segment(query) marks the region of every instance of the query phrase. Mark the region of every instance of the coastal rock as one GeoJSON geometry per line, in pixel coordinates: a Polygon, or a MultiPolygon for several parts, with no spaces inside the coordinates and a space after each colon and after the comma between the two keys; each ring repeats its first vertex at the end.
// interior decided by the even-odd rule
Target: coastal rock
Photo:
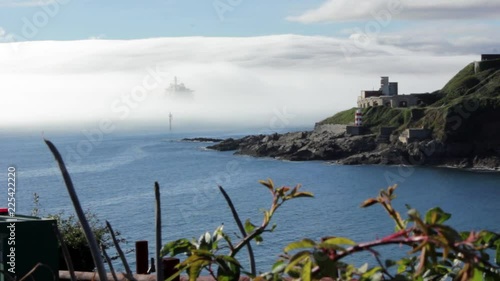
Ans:
{"type": "Polygon", "coordinates": [[[237,140],[229,139],[207,148],[223,151],[234,150],[236,154],[248,155],[258,157],[270,157],[295,161],[320,160],[333,160],[343,158],[354,154],[371,151],[375,149],[377,145],[374,135],[347,137],[345,132],[336,128],[326,128],[322,127],[313,131],[305,132],[297,132],[280,134],[248,136],[237,140]]]}
{"type": "Polygon", "coordinates": [[[214,138],[198,137],[196,138],[183,138],[182,141],[191,142],[220,142],[224,140],[222,139],[214,138]]]}
{"type": "Polygon", "coordinates": [[[345,165],[410,165],[417,166],[424,165],[462,168],[500,170],[500,155],[497,144],[489,143],[445,143],[435,140],[428,140],[404,144],[399,142],[385,143],[377,143],[376,135],[348,136],[340,128],[319,126],[312,131],[296,132],[282,134],[260,135],[247,136],[240,139],[228,139],[207,148],[222,151],[235,151],[235,154],[246,155],[257,157],[269,157],[286,160],[297,161],[323,160],[345,165]]]}

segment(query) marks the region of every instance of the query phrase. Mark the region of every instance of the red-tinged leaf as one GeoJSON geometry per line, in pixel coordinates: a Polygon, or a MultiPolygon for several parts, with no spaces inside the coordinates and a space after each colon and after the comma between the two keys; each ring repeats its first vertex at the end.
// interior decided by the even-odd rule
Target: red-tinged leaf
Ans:
{"type": "Polygon", "coordinates": [[[387,191],[389,195],[392,195],[394,191],[397,187],[397,184],[394,185],[387,188],[389,189],[387,191]]]}
{"type": "Polygon", "coordinates": [[[361,204],[362,209],[363,208],[368,207],[378,203],[380,202],[376,199],[374,198],[370,198],[366,200],[361,204]]]}
{"type": "Polygon", "coordinates": [[[296,193],[293,197],[295,198],[304,197],[314,197],[314,195],[310,192],[300,192],[296,193]]]}
{"type": "Polygon", "coordinates": [[[259,184],[260,183],[265,186],[272,192],[274,192],[274,184],[272,180],[270,179],[266,180],[268,181],[263,180],[259,180],[259,184]]]}

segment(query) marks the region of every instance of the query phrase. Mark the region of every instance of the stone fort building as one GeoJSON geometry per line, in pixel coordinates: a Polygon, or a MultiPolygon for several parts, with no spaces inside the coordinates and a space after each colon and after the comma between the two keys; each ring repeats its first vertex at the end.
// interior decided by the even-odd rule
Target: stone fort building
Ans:
{"type": "Polygon", "coordinates": [[[402,107],[407,107],[419,105],[421,102],[418,96],[422,94],[398,95],[398,82],[389,82],[389,77],[383,76],[381,79],[381,85],[379,90],[375,91],[363,90],[358,98],[357,105],[358,103],[358,108],[365,108],[377,106],[385,106],[393,108],[402,107]]]}

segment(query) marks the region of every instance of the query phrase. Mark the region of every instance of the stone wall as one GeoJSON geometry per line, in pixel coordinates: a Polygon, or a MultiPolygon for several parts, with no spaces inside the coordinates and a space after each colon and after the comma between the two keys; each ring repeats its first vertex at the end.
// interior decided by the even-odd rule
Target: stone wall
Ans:
{"type": "Polygon", "coordinates": [[[395,96],[384,96],[365,98],[358,98],[358,107],[363,108],[373,107],[378,106],[385,106],[395,108],[417,106],[419,102],[419,97],[412,95],[399,95],[395,96]]]}

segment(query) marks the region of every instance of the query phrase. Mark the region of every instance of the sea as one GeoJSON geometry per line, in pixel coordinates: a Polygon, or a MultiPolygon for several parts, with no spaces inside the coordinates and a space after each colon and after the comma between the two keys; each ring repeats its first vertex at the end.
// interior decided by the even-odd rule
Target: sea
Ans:
{"type": "MultiPolygon", "coordinates": [[[[103,221],[107,220],[128,242],[121,245],[131,267],[135,269],[134,241],[149,240],[149,256],[154,257],[155,241],[155,207],[154,184],[159,183],[161,196],[162,244],[181,238],[197,239],[206,232],[212,233],[221,224],[234,243],[241,238],[228,206],[218,189],[218,185],[223,186],[231,198],[242,220],[249,219],[255,225],[262,224],[263,211],[271,206],[271,192],[258,181],[272,179],[277,187],[301,185],[301,190],[314,192],[315,198],[300,198],[285,202],[272,219],[276,226],[274,232],[264,232],[262,242],[253,246],[259,272],[269,271],[287,244],[305,238],[316,240],[326,236],[347,237],[357,242],[369,241],[383,237],[394,231],[394,224],[380,206],[360,208],[361,203],[391,185],[398,184],[394,206],[406,218],[407,207],[415,208],[423,214],[429,209],[438,206],[453,215],[448,224],[459,230],[488,230],[500,232],[500,173],[446,168],[401,166],[343,166],[321,161],[295,162],[235,155],[231,152],[220,152],[206,149],[211,143],[181,141],[186,137],[209,137],[218,138],[237,137],[249,132],[190,133],[160,132],[129,132],[104,135],[85,135],[81,133],[49,134],[43,136],[55,144],[65,160],[83,208],[94,213],[103,221]]],[[[0,138],[0,177],[3,187],[0,196],[0,207],[7,206],[7,170],[16,167],[16,214],[30,215],[37,206],[41,215],[63,212],[69,216],[74,210],[57,164],[40,134],[3,134],[0,138]],[[35,193],[39,195],[39,205],[35,205],[33,197],[35,193]]],[[[384,252],[388,258],[403,257],[410,249],[396,246],[384,252]]],[[[360,254],[352,258],[353,263],[374,265],[376,262],[370,254],[360,254]]],[[[246,251],[242,250],[238,256],[245,269],[249,269],[246,251]]],[[[120,260],[115,260],[115,269],[124,270],[120,260]]],[[[227,248],[222,248],[220,254],[227,253],[227,248]]]]}

